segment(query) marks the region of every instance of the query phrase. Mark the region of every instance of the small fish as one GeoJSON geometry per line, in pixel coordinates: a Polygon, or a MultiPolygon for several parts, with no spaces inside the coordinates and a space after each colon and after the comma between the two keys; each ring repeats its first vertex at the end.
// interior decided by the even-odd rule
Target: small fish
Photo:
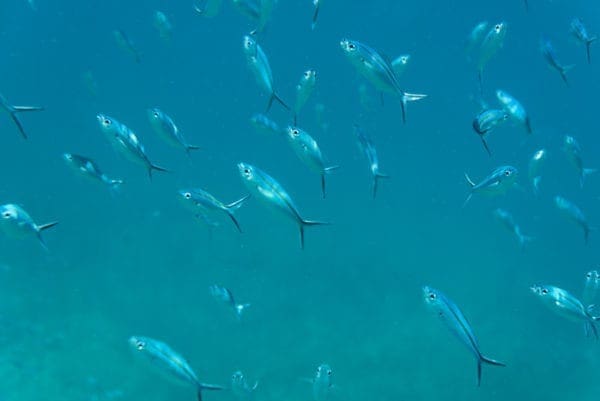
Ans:
{"type": "Polygon", "coordinates": [[[541,301],[557,313],[562,316],[574,321],[579,322],[583,321],[587,332],[592,331],[596,339],[598,339],[598,333],[594,322],[600,318],[591,315],[592,308],[590,306],[586,307],[580,300],[565,290],[551,285],[533,285],[530,289],[541,301]]]}
{"type": "Polygon", "coordinates": [[[501,166],[497,168],[483,180],[477,184],[472,181],[469,176],[465,173],[465,178],[467,182],[471,187],[471,191],[465,201],[463,207],[468,203],[474,193],[480,193],[490,195],[497,195],[506,193],[514,184],[518,175],[518,171],[515,167],[509,166],[501,166]]]}
{"type": "Polygon", "coordinates": [[[162,11],[156,10],[153,17],[154,19],[154,27],[158,30],[160,38],[168,42],[171,39],[173,27],[167,16],[162,11]]]}
{"type": "Polygon", "coordinates": [[[317,367],[315,375],[312,381],[312,385],[313,397],[314,401],[327,401],[333,388],[332,379],[332,375],[333,373],[331,367],[327,364],[322,364],[317,367]]]}
{"type": "Polygon", "coordinates": [[[354,126],[358,141],[359,146],[366,157],[368,161],[373,181],[372,188],[372,194],[375,199],[377,192],[378,186],[378,182],[380,178],[389,178],[389,175],[384,174],[380,172],[379,167],[378,155],[377,154],[376,149],[370,137],[357,125],[354,126]]]}
{"type": "Polygon", "coordinates": [[[255,391],[259,385],[257,380],[251,387],[248,383],[244,375],[241,371],[237,371],[232,374],[231,381],[231,389],[234,395],[241,401],[247,401],[252,399],[255,391]]]}
{"type": "Polygon", "coordinates": [[[295,126],[289,126],[286,131],[286,135],[292,148],[301,161],[307,165],[312,170],[320,174],[321,178],[321,186],[323,198],[326,196],[326,192],[325,177],[333,171],[339,168],[339,166],[326,166],[320,149],[316,141],[305,131],[295,126]]]}
{"type": "Polygon", "coordinates": [[[116,190],[123,182],[121,179],[111,179],[104,174],[99,167],[96,162],[89,158],[79,155],[71,153],[64,153],[63,158],[67,163],[70,166],[76,171],[82,175],[101,182],[106,185],[112,190],[116,190]]]}
{"type": "Polygon", "coordinates": [[[426,286],[422,288],[426,305],[430,307],[435,313],[450,330],[473,354],[477,360],[477,386],[479,386],[481,381],[481,372],[483,363],[498,366],[506,366],[504,363],[487,357],[481,353],[478,343],[472,328],[457,305],[439,291],[430,287],[426,286]]]}
{"type": "Polygon", "coordinates": [[[547,37],[543,36],[541,40],[541,52],[549,66],[558,71],[562,79],[568,87],[569,85],[566,74],[568,71],[574,67],[574,65],[563,66],[557,58],[556,53],[551,42],[547,37]]]}
{"type": "Polygon", "coordinates": [[[36,224],[27,212],[19,206],[15,204],[5,204],[0,206],[0,214],[1,218],[0,223],[1,227],[7,235],[14,238],[21,239],[33,235],[37,238],[44,249],[48,250],[45,242],[41,234],[45,230],[58,225],[57,221],[40,225],[36,224]]]}
{"type": "Polygon", "coordinates": [[[216,299],[232,309],[238,319],[241,319],[243,312],[252,304],[238,304],[235,300],[231,291],[225,287],[214,284],[216,285],[210,285],[209,290],[210,294],[216,299]]]}
{"type": "Polygon", "coordinates": [[[311,29],[314,30],[315,28],[320,9],[322,1],[323,0],[313,0],[314,11],[312,19],[311,29]]]}
{"type": "Polygon", "coordinates": [[[573,221],[581,226],[584,232],[584,238],[586,245],[588,242],[589,234],[594,228],[590,226],[584,214],[579,207],[570,201],[560,196],[555,196],[554,201],[555,205],[562,214],[567,218],[573,221]]]}
{"type": "Polygon", "coordinates": [[[531,134],[532,130],[529,117],[525,109],[522,105],[518,100],[508,93],[502,90],[497,90],[496,93],[497,98],[502,105],[503,109],[515,120],[524,125],[527,130],[527,132],[531,134]]]}
{"type": "Polygon", "coordinates": [[[397,77],[400,77],[405,71],[410,61],[411,57],[409,54],[403,54],[392,60],[391,64],[397,77]]]}
{"type": "Polygon", "coordinates": [[[220,210],[226,213],[230,218],[240,233],[242,231],[238,222],[234,215],[235,211],[240,208],[249,197],[249,195],[243,197],[229,204],[225,204],[206,191],[197,188],[195,189],[186,189],[178,191],[180,198],[187,204],[191,206],[190,209],[197,213],[202,217],[204,213],[201,213],[207,210],[220,210]]]}
{"type": "Polygon", "coordinates": [[[483,145],[489,156],[491,156],[491,152],[485,139],[485,137],[489,132],[500,124],[504,122],[509,118],[509,114],[503,110],[499,109],[488,109],[479,113],[474,119],[472,123],[473,130],[480,136],[483,145]]]}
{"type": "Polygon", "coordinates": [[[521,248],[523,248],[526,244],[528,242],[532,241],[533,238],[523,234],[521,229],[519,225],[515,221],[511,213],[501,208],[494,209],[494,215],[510,232],[514,234],[521,248]]]}
{"type": "Polygon", "coordinates": [[[199,147],[188,143],[183,135],[175,124],[172,118],[158,108],[152,108],[147,110],[147,115],[152,126],[156,133],[165,141],[175,147],[181,147],[189,154],[191,150],[197,150],[201,148],[199,147]]]}
{"type": "Polygon", "coordinates": [[[583,187],[586,177],[591,174],[597,172],[597,169],[593,168],[584,168],[581,153],[581,148],[579,144],[573,136],[565,135],[563,143],[564,143],[563,150],[567,156],[569,160],[576,168],[579,174],[580,187],[584,188],[583,187]]]}
{"type": "Polygon", "coordinates": [[[244,183],[253,195],[264,201],[267,205],[280,212],[297,223],[300,230],[300,238],[301,248],[304,249],[304,229],[306,226],[327,225],[330,223],[304,219],[300,214],[294,202],[291,197],[283,187],[273,178],[261,170],[253,166],[246,163],[241,162],[237,165],[241,177],[244,183]]]}
{"type": "Polygon", "coordinates": [[[494,56],[503,45],[507,30],[507,24],[504,22],[499,22],[492,27],[488,32],[481,43],[479,49],[477,66],[479,83],[481,92],[482,86],[482,73],[485,66],[494,56]]]}
{"type": "Polygon", "coordinates": [[[204,17],[212,18],[218,14],[222,1],[223,0],[194,0],[193,7],[195,11],[204,17]]]}
{"type": "Polygon", "coordinates": [[[124,31],[120,30],[121,29],[117,29],[113,31],[113,35],[118,45],[125,51],[129,52],[134,58],[137,63],[141,63],[141,55],[137,48],[124,31]]]}
{"type": "Polygon", "coordinates": [[[97,120],[102,131],[115,149],[132,161],[140,164],[146,167],[150,180],[152,180],[152,171],[155,170],[164,172],[168,172],[168,170],[151,162],[146,153],[144,147],[139,140],[134,132],[130,130],[127,126],[108,116],[103,114],[97,114],[97,120]]]}
{"type": "Polygon", "coordinates": [[[294,118],[294,124],[298,123],[297,122],[297,115],[310,97],[314,90],[316,83],[317,74],[314,69],[310,69],[305,71],[296,87],[296,101],[293,108],[294,118]]]}
{"type": "Polygon", "coordinates": [[[528,175],[530,180],[532,184],[533,190],[536,196],[539,196],[539,187],[541,179],[541,174],[540,170],[545,161],[547,157],[547,153],[546,149],[539,149],[534,153],[529,162],[528,175]]]}
{"type": "Polygon", "coordinates": [[[481,21],[475,25],[467,37],[466,41],[465,52],[469,61],[470,61],[474,50],[476,46],[480,46],[486,34],[486,31],[489,24],[487,21],[481,21]]]}
{"type": "Polygon", "coordinates": [[[29,138],[28,137],[18,117],[18,113],[22,112],[37,111],[43,111],[44,109],[43,107],[31,106],[17,106],[10,104],[4,96],[0,94],[0,106],[3,110],[9,114],[12,120],[17,127],[21,135],[25,139],[29,138]]]}
{"type": "Polygon", "coordinates": [[[198,401],[202,401],[202,390],[223,390],[224,388],[218,385],[208,384],[200,382],[197,376],[187,361],[178,353],[165,343],[148,337],[136,336],[129,337],[129,345],[138,353],[147,358],[159,369],[184,384],[191,384],[196,388],[198,401]]]}
{"type": "Polygon", "coordinates": [[[289,106],[283,101],[275,91],[273,87],[273,78],[271,68],[267,57],[261,47],[253,38],[246,34],[243,39],[243,45],[244,51],[248,65],[253,73],[257,82],[269,96],[269,99],[266,111],[269,111],[274,100],[277,100],[282,106],[288,110],[290,110],[289,106]]]}
{"type": "Polygon", "coordinates": [[[278,135],[283,133],[282,128],[275,122],[262,113],[258,113],[253,115],[250,119],[251,123],[257,131],[268,134],[274,134],[278,135]]]}
{"type": "Polygon", "coordinates": [[[586,48],[586,56],[589,65],[591,63],[590,50],[590,46],[593,42],[597,40],[597,36],[591,36],[589,35],[585,26],[580,18],[574,18],[571,22],[570,26],[572,35],[580,42],[584,44],[586,48]]]}
{"type": "Polygon", "coordinates": [[[594,305],[598,295],[598,291],[600,287],[600,274],[597,270],[593,270],[586,273],[585,278],[585,282],[583,294],[582,298],[582,302],[585,306],[594,305]]]}
{"type": "Polygon", "coordinates": [[[409,101],[416,101],[424,98],[428,95],[407,93],[401,87],[396,74],[392,65],[385,57],[369,46],[354,40],[342,39],[340,45],[343,51],[360,74],[374,85],[379,90],[385,92],[393,93],[399,96],[401,100],[402,118],[404,123],[406,120],[406,106],[409,101]]]}

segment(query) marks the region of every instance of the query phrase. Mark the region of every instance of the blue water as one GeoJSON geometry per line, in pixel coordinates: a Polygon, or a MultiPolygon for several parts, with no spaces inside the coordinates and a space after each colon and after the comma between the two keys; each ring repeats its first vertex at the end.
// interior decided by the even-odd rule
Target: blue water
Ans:
{"type": "MultiPolygon", "coordinates": [[[[321,199],[319,178],[300,163],[284,140],[256,132],[248,121],[251,114],[264,111],[268,98],[260,91],[243,58],[242,38],[254,25],[225,0],[219,15],[211,19],[196,15],[188,1],[37,1],[37,12],[21,0],[3,0],[0,5],[0,90],[13,104],[46,106],[45,112],[21,115],[30,140],[24,141],[6,114],[0,115],[2,141],[0,200],[22,205],[39,224],[58,219],[61,224],[43,234],[50,250],[46,253],[34,239],[0,239],[0,397],[5,400],[194,400],[194,390],[160,378],[128,348],[127,337],[141,334],[165,341],[184,355],[203,381],[228,385],[231,373],[239,368],[251,379],[259,379],[256,401],[311,401],[311,385],[305,381],[323,361],[333,366],[335,389],[330,400],[593,400],[599,392],[600,344],[584,336],[582,326],[555,315],[530,294],[529,285],[547,282],[581,295],[585,272],[597,266],[599,235],[593,231],[586,247],[580,228],[559,214],[551,199],[559,193],[582,208],[591,224],[600,224],[599,201],[600,176],[590,176],[583,188],[561,149],[564,134],[576,136],[588,167],[599,167],[598,108],[600,49],[592,45],[592,65],[586,63],[584,50],[568,35],[571,17],[581,16],[592,33],[600,32],[598,8],[593,1],[531,0],[528,14],[521,1],[324,1],[316,29],[310,30],[311,1],[280,1],[259,41],[271,61],[277,92],[291,103],[302,71],[313,67],[319,72],[316,92],[300,115],[299,124],[317,139],[327,160],[342,167],[328,178],[328,198],[321,199]],[[306,250],[300,251],[297,226],[252,198],[236,214],[244,231],[240,235],[225,215],[210,215],[221,224],[211,230],[183,207],[175,192],[182,187],[202,187],[227,203],[247,194],[235,166],[240,160],[255,164],[280,181],[306,217],[332,222],[331,226],[306,228],[306,250]],[[530,137],[520,125],[506,124],[489,135],[493,158],[487,156],[470,123],[479,110],[476,71],[464,55],[464,39],[480,20],[508,22],[505,44],[484,70],[484,100],[494,104],[494,89],[502,88],[517,97],[529,112],[534,132],[530,137]],[[407,91],[429,94],[427,99],[409,104],[406,125],[402,125],[398,100],[387,94],[382,106],[377,93],[354,69],[338,47],[343,36],[362,41],[391,56],[410,52],[411,64],[400,80],[407,91]],[[422,303],[421,285],[439,287],[461,307],[478,337],[483,353],[507,363],[507,368],[484,366],[482,388],[475,387],[475,360],[422,303]],[[115,153],[100,131],[94,115],[101,112],[112,116],[137,132],[152,160],[172,171],[149,180],[144,169],[115,153]],[[518,187],[499,197],[474,196],[465,208],[460,207],[469,192],[462,173],[479,180],[503,163],[516,166],[521,171],[518,187]],[[203,148],[190,157],[162,142],[151,130],[145,110],[156,105],[172,116],[190,142],[203,148]],[[60,156],[67,151],[94,158],[109,176],[126,180],[117,195],[72,173],[60,156]],[[372,200],[368,165],[356,145],[353,126],[356,122],[374,138],[382,170],[392,178],[381,182],[377,199],[372,200]],[[240,301],[252,303],[240,323],[210,296],[207,286],[216,283],[229,287],[240,301]],[[541,33],[548,34],[564,64],[575,64],[568,88],[538,52],[541,33]],[[549,153],[538,199],[532,193],[526,170],[529,156],[543,146],[549,153]],[[497,206],[509,210],[533,242],[521,251],[512,235],[491,215],[497,206]],[[155,9],[163,11],[174,26],[171,42],[162,41],[151,20],[155,9]],[[123,29],[141,53],[141,64],[116,44],[112,30],[123,29]],[[361,105],[358,87],[366,83],[373,104],[369,110],[361,105]],[[95,94],[90,91],[86,73],[96,82],[95,94]],[[322,104],[324,128],[314,111],[322,104]]],[[[290,115],[275,103],[268,116],[285,126],[290,115]]],[[[207,401],[235,400],[229,391],[205,394],[207,401]]]]}

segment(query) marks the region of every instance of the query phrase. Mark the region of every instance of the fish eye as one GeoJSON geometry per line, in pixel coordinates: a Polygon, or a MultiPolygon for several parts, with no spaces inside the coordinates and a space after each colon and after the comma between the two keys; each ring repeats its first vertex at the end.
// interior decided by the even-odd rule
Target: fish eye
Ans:
{"type": "Polygon", "coordinates": [[[141,351],[142,350],[145,348],[145,343],[142,341],[137,341],[136,344],[136,348],[141,351]]]}
{"type": "Polygon", "coordinates": [[[435,300],[436,298],[436,294],[434,293],[430,293],[429,298],[431,300],[435,300]]]}
{"type": "Polygon", "coordinates": [[[327,372],[327,375],[330,376],[332,375],[332,371],[330,368],[327,372]]]}
{"type": "Polygon", "coordinates": [[[250,175],[250,170],[247,168],[244,169],[244,174],[249,175],[250,175]]]}
{"type": "Polygon", "coordinates": [[[511,171],[510,170],[506,170],[504,174],[504,175],[508,177],[509,176],[511,175],[511,171]]]}
{"type": "Polygon", "coordinates": [[[190,192],[186,192],[185,194],[184,192],[184,196],[186,199],[190,199],[191,198],[191,194],[190,192]]]}
{"type": "Polygon", "coordinates": [[[494,29],[496,30],[494,31],[498,31],[496,32],[500,31],[502,26],[500,25],[502,24],[497,24],[494,29]]]}
{"type": "Polygon", "coordinates": [[[108,119],[104,119],[103,124],[107,126],[111,125],[112,121],[108,119]]]}
{"type": "Polygon", "coordinates": [[[3,213],[3,217],[5,218],[9,218],[11,217],[11,213],[8,211],[7,211],[3,213]]]}
{"type": "Polygon", "coordinates": [[[356,46],[354,44],[350,43],[348,46],[349,49],[351,50],[355,50],[356,46]]]}
{"type": "Polygon", "coordinates": [[[159,117],[159,113],[155,111],[153,114],[155,118],[158,118],[159,117]]]}
{"type": "Polygon", "coordinates": [[[545,288],[544,287],[541,291],[542,294],[545,295],[548,293],[548,290],[545,288]]]}
{"type": "Polygon", "coordinates": [[[298,136],[299,135],[299,131],[298,129],[294,129],[293,128],[292,133],[294,136],[298,136]]]}

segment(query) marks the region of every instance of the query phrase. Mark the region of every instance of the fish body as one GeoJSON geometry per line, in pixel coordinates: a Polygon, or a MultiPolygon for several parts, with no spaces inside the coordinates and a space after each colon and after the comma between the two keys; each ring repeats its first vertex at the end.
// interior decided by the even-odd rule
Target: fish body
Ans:
{"type": "Polygon", "coordinates": [[[416,101],[426,97],[428,95],[407,93],[401,87],[397,76],[391,63],[384,57],[374,49],[365,44],[354,40],[342,39],[340,45],[343,51],[360,74],[374,85],[379,91],[392,93],[400,97],[402,110],[402,118],[404,123],[406,120],[406,106],[409,101],[416,101]]]}
{"type": "Polygon", "coordinates": [[[332,380],[332,375],[333,373],[331,367],[327,364],[320,364],[317,368],[315,375],[312,381],[313,401],[326,401],[328,400],[333,387],[332,380]]]}
{"type": "Polygon", "coordinates": [[[541,51],[548,65],[552,68],[559,72],[562,79],[567,86],[569,84],[567,78],[567,72],[575,66],[571,65],[566,66],[561,64],[557,57],[556,52],[551,42],[547,37],[543,36],[541,42],[541,51]]]}
{"type": "Polygon", "coordinates": [[[175,147],[181,147],[189,154],[190,151],[199,149],[199,147],[188,143],[183,135],[175,124],[172,118],[158,108],[152,108],[147,110],[147,114],[151,125],[157,134],[166,142],[175,147]]]}
{"type": "Polygon", "coordinates": [[[219,12],[222,0],[198,0],[194,2],[193,6],[196,12],[205,17],[210,18],[216,16],[219,12]]]}
{"type": "Polygon", "coordinates": [[[241,371],[237,371],[232,374],[231,383],[231,389],[234,395],[241,401],[247,401],[253,399],[254,393],[258,386],[258,381],[256,381],[251,387],[248,383],[244,375],[241,371]]]}
{"type": "Polygon", "coordinates": [[[137,48],[125,32],[119,29],[113,30],[113,35],[119,47],[132,55],[137,63],[141,63],[141,55],[137,48]]]}
{"type": "Polygon", "coordinates": [[[487,33],[487,29],[489,24],[487,21],[481,21],[474,26],[471,31],[467,37],[466,41],[465,52],[467,54],[467,58],[470,60],[473,54],[475,48],[482,43],[483,39],[487,33]]]}
{"type": "Polygon", "coordinates": [[[486,109],[479,113],[474,119],[472,123],[472,126],[474,130],[479,136],[486,151],[491,157],[491,152],[489,148],[485,139],[486,134],[487,134],[499,125],[504,122],[509,118],[509,114],[501,109],[486,109]]]}
{"type": "Polygon", "coordinates": [[[71,153],[64,153],[63,158],[69,166],[82,175],[101,182],[106,185],[112,190],[117,189],[123,182],[121,179],[111,179],[103,173],[95,161],[87,157],[71,153]]]}
{"type": "Polygon", "coordinates": [[[218,285],[210,285],[209,290],[210,294],[216,299],[224,304],[233,310],[237,318],[241,319],[243,311],[248,308],[251,304],[238,304],[235,300],[233,295],[231,291],[225,287],[218,285]]]}
{"type": "Polygon", "coordinates": [[[582,154],[581,156],[582,151],[580,146],[576,139],[571,136],[567,135],[564,137],[563,144],[564,144],[563,149],[569,160],[575,167],[578,171],[579,175],[580,186],[583,187],[586,177],[590,174],[595,173],[598,169],[590,168],[585,168],[583,165],[582,154]]]}
{"type": "Polygon", "coordinates": [[[258,113],[253,115],[250,119],[251,124],[259,131],[268,134],[273,134],[278,135],[283,133],[282,128],[274,121],[269,118],[265,115],[261,113],[258,113]]]}
{"type": "Polygon", "coordinates": [[[296,100],[293,108],[294,118],[294,124],[296,124],[297,115],[306,103],[312,94],[314,90],[316,83],[317,74],[315,70],[311,69],[305,71],[296,87],[296,100]]]}
{"type": "Polygon", "coordinates": [[[41,234],[45,230],[55,226],[59,222],[53,222],[40,225],[36,224],[29,214],[21,206],[14,204],[5,204],[0,206],[0,226],[6,235],[18,239],[22,239],[28,237],[35,236],[46,251],[47,247],[41,234]]]}
{"type": "Polygon", "coordinates": [[[298,224],[300,231],[300,236],[301,248],[304,249],[304,230],[305,226],[324,225],[328,223],[306,219],[302,217],[292,198],[287,192],[276,180],[260,169],[247,163],[239,162],[238,169],[242,180],[250,192],[267,205],[273,209],[281,213],[298,224]]]}
{"type": "Polygon", "coordinates": [[[481,380],[481,367],[483,363],[498,366],[505,366],[504,363],[488,358],[481,353],[477,339],[470,324],[468,322],[462,312],[455,303],[448,298],[440,291],[430,287],[426,286],[422,289],[426,305],[431,308],[447,327],[469,350],[475,357],[477,361],[477,384],[479,387],[481,380]]]}
{"type": "Polygon", "coordinates": [[[11,104],[4,96],[0,94],[0,108],[4,110],[9,115],[19,131],[21,135],[24,139],[29,138],[18,116],[18,114],[22,112],[38,111],[42,111],[45,109],[43,107],[33,106],[16,106],[11,104]]]}
{"type": "Polygon", "coordinates": [[[403,54],[393,59],[395,60],[392,60],[391,64],[395,73],[397,77],[399,77],[403,74],[410,63],[411,57],[409,54],[403,54]]]}
{"type": "Polygon", "coordinates": [[[485,66],[489,61],[497,53],[499,49],[503,47],[504,40],[507,32],[507,24],[504,22],[500,22],[492,26],[483,39],[479,47],[478,56],[477,67],[480,86],[482,85],[482,73],[485,66]]]}
{"type": "Polygon", "coordinates": [[[372,194],[375,199],[377,192],[378,186],[378,182],[380,178],[389,178],[389,175],[384,174],[380,172],[379,166],[379,162],[377,152],[374,144],[369,136],[357,125],[354,126],[359,146],[362,151],[367,159],[372,177],[372,194]]]}
{"type": "Polygon", "coordinates": [[[532,133],[532,130],[530,122],[529,117],[525,109],[519,101],[514,97],[507,92],[502,90],[497,90],[496,93],[497,98],[502,105],[505,112],[506,112],[515,120],[524,125],[528,133],[532,133]]]}
{"type": "Polygon", "coordinates": [[[492,171],[492,173],[478,183],[473,182],[465,172],[465,177],[472,190],[465,201],[463,207],[468,202],[474,193],[478,193],[490,195],[498,195],[506,193],[514,184],[518,175],[518,170],[514,167],[506,165],[507,166],[501,166],[492,171]]]}
{"type": "Polygon", "coordinates": [[[156,10],[154,13],[154,26],[158,31],[160,36],[163,40],[167,41],[171,39],[173,27],[167,16],[162,11],[156,10]]]}
{"type": "Polygon", "coordinates": [[[238,230],[238,231],[242,232],[241,228],[234,214],[235,211],[240,208],[249,197],[249,195],[241,198],[229,204],[225,204],[203,189],[197,188],[195,189],[184,189],[179,191],[179,197],[185,204],[190,206],[190,209],[197,213],[199,213],[201,218],[204,215],[203,211],[210,210],[219,210],[225,212],[230,218],[238,230]]]}
{"type": "Polygon", "coordinates": [[[554,201],[555,205],[562,214],[567,218],[573,221],[577,224],[580,225],[584,232],[584,238],[586,245],[588,242],[590,232],[593,228],[589,224],[584,214],[580,208],[576,205],[563,197],[559,196],[555,196],[554,201]]]}
{"type": "Polygon", "coordinates": [[[597,36],[591,36],[588,32],[583,22],[580,18],[574,18],[571,22],[570,26],[572,35],[580,42],[585,45],[586,49],[586,56],[588,63],[591,63],[590,50],[590,46],[593,42],[597,40],[597,36]]]}
{"type": "Polygon", "coordinates": [[[519,225],[515,221],[511,213],[504,209],[498,208],[494,210],[494,216],[514,235],[522,249],[528,241],[529,242],[533,239],[523,233],[519,225]]]}

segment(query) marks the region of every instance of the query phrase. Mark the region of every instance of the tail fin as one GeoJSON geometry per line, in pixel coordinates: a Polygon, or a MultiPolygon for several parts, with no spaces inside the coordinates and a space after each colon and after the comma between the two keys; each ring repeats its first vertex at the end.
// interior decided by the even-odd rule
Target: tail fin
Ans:
{"type": "Polygon", "coordinates": [[[574,68],[575,65],[567,65],[569,66],[565,66],[559,67],[559,72],[564,82],[569,86],[569,83],[567,79],[567,72],[573,68],[574,68]]]}
{"type": "Polygon", "coordinates": [[[403,123],[406,123],[406,106],[408,102],[417,101],[427,97],[429,95],[422,94],[402,93],[401,102],[402,115],[402,119],[403,123]]]}
{"type": "Polygon", "coordinates": [[[326,175],[337,169],[339,169],[339,166],[335,165],[336,166],[332,166],[324,168],[322,173],[321,176],[321,183],[322,195],[324,199],[326,196],[326,183],[325,179],[326,175]]]}
{"type": "Polygon", "coordinates": [[[56,221],[37,226],[37,236],[43,248],[47,251],[48,249],[46,244],[42,236],[42,231],[46,230],[55,226],[60,222],[56,221]]]}
{"type": "Polygon", "coordinates": [[[495,360],[489,358],[483,355],[480,355],[477,362],[477,385],[479,388],[481,381],[482,365],[483,363],[491,365],[505,367],[506,365],[502,362],[495,360]]]}
{"type": "Polygon", "coordinates": [[[380,178],[390,178],[390,176],[378,172],[373,175],[373,199],[375,199],[377,192],[378,186],[378,182],[380,178]]]}
{"type": "Polygon", "coordinates": [[[185,146],[185,150],[189,157],[190,153],[190,151],[195,150],[200,150],[201,148],[201,147],[193,145],[189,145],[189,144],[185,146]]]}
{"type": "Polygon", "coordinates": [[[270,109],[274,100],[275,100],[279,103],[287,110],[291,110],[289,106],[281,99],[277,93],[273,91],[269,99],[267,107],[265,113],[267,113],[270,109]]]}
{"type": "Polygon", "coordinates": [[[581,172],[580,179],[580,187],[583,188],[586,176],[594,173],[598,171],[597,169],[593,168],[583,168],[581,172]]]}
{"type": "Polygon", "coordinates": [[[150,163],[149,162],[148,169],[148,174],[151,182],[152,180],[152,171],[155,170],[157,171],[169,173],[171,171],[167,169],[157,165],[150,163]]]}
{"type": "Polygon", "coordinates": [[[484,137],[483,135],[484,134],[480,135],[482,143],[489,156],[492,157],[492,154],[484,137]]]}
{"type": "Polygon", "coordinates": [[[527,116],[525,119],[525,126],[529,134],[532,134],[532,129],[529,117],[527,116]]]}
{"type": "Polygon", "coordinates": [[[246,200],[251,196],[247,195],[242,198],[227,205],[225,205],[225,210],[228,215],[233,222],[240,233],[242,232],[242,230],[237,220],[234,215],[234,212],[241,207],[246,200]]]}
{"type": "Polygon", "coordinates": [[[587,40],[585,44],[586,48],[586,55],[588,63],[589,64],[591,64],[590,47],[590,46],[593,42],[597,40],[597,38],[598,37],[594,36],[587,40]]]}
{"type": "Polygon", "coordinates": [[[304,230],[305,226],[327,225],[329,225],[332,223],[310,220],[306,220],[302,219],[301,221],[300,219],[300,227],[299,225],[300,231],[301,249],[304,249],[304,230]]]}
{"type": "MultiPolygon", "coordinates": [[[[466,180],[468,185],[472,188],[474,188],[476,184],[474,183],[468,175],[467,173],[464,173],[465,180],[466,180]]],[[[473,194],[473,191],[471,191],[463,203],[463,209],[470,200],[473,194]]]]}
{"type": "Polygon", "coordinates": [[[315,6],[316,4],[312,19],[311,28],[311,30],[314,30],[316,25],[320,9],[320,4],[317,0],[315,3],[315,6]]]}
{"type": "Polygon", "coordinates": [[[17,127],[20,133],[24,139],[28,139],[28,136],[25,131],[16,113],[22,112],[37,111],[43,111],[44,109],[43,107],[23,106],[10,106],[10,116],[13,121],[17,127]]]}
{"type": "Polygon", "coordinates": [[[197,399],[198,401],[202,401],[202,391],[205,390],[224,390],[225,388],[221,386],[203,383],[198,383],[197,388],[197,399]]]}

